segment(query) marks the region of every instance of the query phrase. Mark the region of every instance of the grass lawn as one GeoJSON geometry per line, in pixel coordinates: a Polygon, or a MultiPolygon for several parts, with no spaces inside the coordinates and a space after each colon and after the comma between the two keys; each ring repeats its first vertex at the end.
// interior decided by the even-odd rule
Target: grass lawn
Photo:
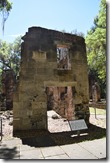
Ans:
{"type": "Polygon", "coordinates": [[[100,109],[96,108],[95,109],[92,107],[89,107],[90,113],[91,114],[95,114],[95,110],[96,109],[96,114],[102,115],[106,115],[106,110],[104,109],[100,109]]]}

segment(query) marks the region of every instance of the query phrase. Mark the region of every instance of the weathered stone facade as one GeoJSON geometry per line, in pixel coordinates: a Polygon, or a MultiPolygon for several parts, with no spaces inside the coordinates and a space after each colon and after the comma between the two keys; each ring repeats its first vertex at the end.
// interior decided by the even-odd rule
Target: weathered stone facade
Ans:
{"type": "Polygon", "coordinates": [[[77,119],[84,118],[88,124],[89,120],[89,105],[88,107],[89,100],[88,81],[87,64],[86,49],[85,40],[81,37],[78,36],[38,27],[33,27],[28,30],[25,36],[24,35],[22,39],[25,41],[22,43],[21,58],[21,63],[19,83],[16,92],[14,96],[14,104],[13,102],[14,108],[13,107],[14,115],[14,121],[13,123],[14,131],[19,130],[30,130],[48,129],[47,118],[47,112],[49,105],[49,98],[56,99],[56,103],[52,103],[53,109],[62,116],[68,119],[77,119]]]}
{"type": "Polygon", "coordinates": [[[8,70],[3,70],[2,74],[2,78],[1,83],[2,81],[2,90],[1,94],[3,101],[2,99],[2,104],[1,109],[2,111],[2,108],[5,108],[5,110],[9,110],[13,108],[13,95],[15,87],[16,81],[15,75],[13,70],[11,69],[6,69],[8,70]]]}

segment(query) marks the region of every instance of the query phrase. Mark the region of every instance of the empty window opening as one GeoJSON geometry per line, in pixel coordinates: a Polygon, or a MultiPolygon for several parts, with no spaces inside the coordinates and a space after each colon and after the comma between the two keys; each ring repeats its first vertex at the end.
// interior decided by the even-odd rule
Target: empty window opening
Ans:
{"type": "Polygon", "coordinates": [[[66,45],[57,45],[57,68],[63,70],[67,70],[71,69],[70,56],[69,51],[69,47],[66,45]]]}

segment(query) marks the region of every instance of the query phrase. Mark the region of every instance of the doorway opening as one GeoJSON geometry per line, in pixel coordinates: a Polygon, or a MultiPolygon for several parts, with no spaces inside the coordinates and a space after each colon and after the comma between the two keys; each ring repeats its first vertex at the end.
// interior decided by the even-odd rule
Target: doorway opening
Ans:
{"type": "Polygon", "coordinates": [[[73,91],[72,86],[63,87],[49,86],[50,87],[46,87],[47,101],[47,116],[48,126],[48,130],[51,132],[57,132],[70,131],[70,126],[69,128],[68,120],[72,120],[73,118],[74,111],[73,96],[73,91]]]}

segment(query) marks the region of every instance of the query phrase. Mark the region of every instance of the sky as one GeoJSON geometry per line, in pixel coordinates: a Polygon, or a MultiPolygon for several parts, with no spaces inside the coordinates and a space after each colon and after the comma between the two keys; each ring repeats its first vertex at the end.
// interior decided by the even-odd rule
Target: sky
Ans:
{"type": "MultiPolygon", "coordinates": [[[[90,29],[93,25],[94,18],[95,18],[99,11],[100,7],[100,0],[8,0],[13,3],[12,8],[12,9],[7,20],[5,24],[5,27],[4,36],[2,31],[2,27],[0,27],[0,39],[1,39],[8,42],[13,42],[17,36],[21,35],[25,35],[25,34],[28,30],[28,28],[34,26],[38,26],[46,28],[60,31],[64,30],[69,33],[73,31],[77,30],[77,32],[81,32],[85,34],[85,36],[90,29]]],[[[0,14],[0,25],[2,22],[2,17],[0,14]]]]}

